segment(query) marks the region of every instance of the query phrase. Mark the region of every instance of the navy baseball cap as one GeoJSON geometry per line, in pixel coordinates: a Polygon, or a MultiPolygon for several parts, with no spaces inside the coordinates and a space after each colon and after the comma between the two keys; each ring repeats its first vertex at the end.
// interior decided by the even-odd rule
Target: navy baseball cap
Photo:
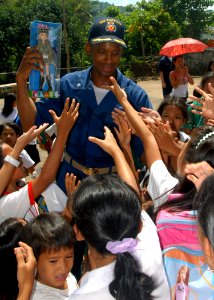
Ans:
{"type": "Polygon", "coordinates": [[[122,22],[114,18],[107,17],[105,18],[101,18],[95,21],[92,26],[89,32],[88,40],[91,44],[95,44],[111,42],[116,43],[120,45],[125,48],[127,47],[124,41],[125,29],[125,27],[122,22]]]}

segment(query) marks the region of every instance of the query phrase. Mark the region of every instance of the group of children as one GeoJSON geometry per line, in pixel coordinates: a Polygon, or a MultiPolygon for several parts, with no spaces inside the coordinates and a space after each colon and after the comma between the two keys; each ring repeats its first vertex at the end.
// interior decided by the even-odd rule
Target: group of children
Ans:
{"type": "Polygon", "coordinates": [[[2,179],[0,184],[1,200],[0,204],[1,216],[7,219],[0,224],[0,257],[1,273],[0,298],[5,299],[125,299],[174,299],[213,299],[214,259],[213,225],[214,209],[212,198],[214,155],[214,130],[212,126],[204,126],[191,136],[182,131],[188,119],[187,105],[193,108],[192,112],[205,117],[205,123],[211,124],[214,117],[214,73],[210,73],[206,82],[196,89],[203,99],[192,96],[193,104],[188,104],[174,96],[164,101],[156,112],[150,109],[142,109],[142,113],[138,113],[130,104],[123,89],[119,87],[115,79],[111,78],[112,84],[109,88],[116,96],[124,111],[115,110],[112,115],[117,127],[115,131],[118,143],[110,130],[106,126],[104,140],[89,136],[90,141],[98,145],[114,159],[118,175],[91,175],[77,183],[74,175],[66,174],[66,187],[68,196],[59,201],[54,189],[51,198],[46,200],[48,213],[39,214],[36,199],[54,180],[62,155],[68,134],[78,117],[79,104],[74,101],[70,107],[67,99],[62,115],[58,118],[52,110],[50,112],[57,127],[57,137],[39,176],[21,188],[17,188],[17,180],[24,178],[23,167],[19,157],[24,147],[47,127],[47,123],[37,128],[33,127],[26,133],[18,138],[13,148],[2,143],[0,150],[1,160],[0,175],[2,179]],[[150,211],[153,221],[143,208],[145,200],[135,168],[130,145],[131,132],[135,134],[143,141],[148,184],[146,189],[153,207],[150,211]],[[87,245],[84,257],[84,274],[79,283],[70,272],[73,266],[75,241],[84,241],[87,245]]]}

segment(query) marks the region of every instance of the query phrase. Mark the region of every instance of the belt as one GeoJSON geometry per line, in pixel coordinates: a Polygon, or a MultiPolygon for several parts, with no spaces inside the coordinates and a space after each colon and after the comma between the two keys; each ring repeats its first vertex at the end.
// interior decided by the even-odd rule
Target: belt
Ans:
{"type": "Polygon", "coordinates": [[[82,165],[76,161],[72,159],[70,155],[66,152],[65,151],[63,159],[69,164],[78,170],[87,175],[96,174],[107,174],[114,173],[116,172],[116,168],[115,166],[102,168],[96,168],[86,167],[82,165]]]}

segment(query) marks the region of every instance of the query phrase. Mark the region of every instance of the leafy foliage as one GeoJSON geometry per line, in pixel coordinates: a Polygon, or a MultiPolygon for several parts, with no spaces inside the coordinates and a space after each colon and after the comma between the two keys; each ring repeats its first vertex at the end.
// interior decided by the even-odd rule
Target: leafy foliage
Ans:
{"type": "Polygon", "coordinates": [[[61,66],[65,69],[68,63],[67,59],[66,46],[67,45],[70,58],[71,67],[83,67],[87,66],[91,63],[84,50],[84,46],[87,40],[87,34],[88,30],[95,18],[102,16],[108,16],[115,17],[124,22],[127,32],[125,37],[128,48],[125,52],[122,61],[123,66],[130,62],[143,61],[145,56],[158,54],[161,46],[170,40],[182,36],[189,36],[198,38],[203,29],[214,22],[213,12],[209,9],[209,5],[213,5],[213,0],[165,0],[139,1],[136,5],[120,6],[111,5],[106,2],[102,2],[94,0],[0,0],[0,49],[1,53],[0,68],[0,72],[9,72],[16,71],[26,48],[29,44],[29,32],[30,22],[34,20],[39,20],[63,23],[63,11],[66,18],[66,26],[63,30],[62,52],[62,59],[61,66]],[[64,34],[67,33],[67,39],[64,34]]]}

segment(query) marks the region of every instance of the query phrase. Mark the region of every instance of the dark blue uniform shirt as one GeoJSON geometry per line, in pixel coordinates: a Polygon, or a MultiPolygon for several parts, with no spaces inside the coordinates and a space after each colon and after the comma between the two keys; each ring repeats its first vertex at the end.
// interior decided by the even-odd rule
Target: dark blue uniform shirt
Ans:
{"type": "MultiPolygon", "coordinates": [[[[92,66],[86,70],[79,71],[65,75],[60,82],[60,99],[42,99],[36,103],[37,111],[36,124],[39,125],[45,122],[53,123],[52,118],[48,111],[50,109],[54,110],[59,115],[61,114],[65,101],[68,96],[71,99],[75,98],[80,103],[79,116],[69,136],[66,147],[66,152],[76,161],[82,165],[88,167],[97,168],[110,167],[114,165],[112,158],[98,146],[92,143],[88,139],[89,136],[93,136],[99,138],[104,138],[104,126],[108,127],[112,130],[115,125],[112,119],[111,114],[115,107],[122,108],[119,104],[113,93],[110,90],[99,105],[97,103],[92,83],[90,77],[92,66]]],[[[150,108],[152,107],[146,92],[131,80],[126,77],[117,69],[117,81],[120,86],[125,89],[129,100],[135,109],[139,111],[142,106],[150,108]]],[[[70,166],[67,162],[63,161],[59,170],[58,178],[60,179],[59,185],[63,188],[62,179],[64,182],[65,172],[73,172],[80,178],[85,176],[79,171],[70,166]]],[[[135,155],[139,157],[143,150],[143,146],[140,140],[135,137],[132,142],[135,155]]]]}

